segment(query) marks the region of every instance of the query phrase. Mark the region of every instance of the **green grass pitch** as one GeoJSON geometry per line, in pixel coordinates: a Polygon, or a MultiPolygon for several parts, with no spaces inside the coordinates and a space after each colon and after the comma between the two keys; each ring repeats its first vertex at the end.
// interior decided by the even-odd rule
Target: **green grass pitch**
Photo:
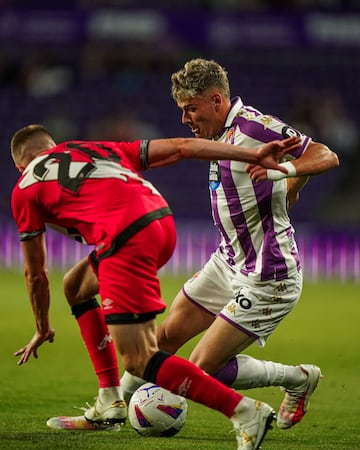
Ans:
{"type": "MultiPolygon", "coordinates": [[[[33,321],[22,273],[1,271],[0,276],[1,285],[0,370],[1,377],[0,398],[0,449],[12,450],[51,449],[101,450],[105,449],[228,450],[236,448],[235,437],[230,422],[221,414],[189,401],[189,414],[184,428],[173,438],[141,438],[127,423],[119,432],[55,431],[46,427],[46,418],[58,415],[81,415],[80,411],[72,406],[83,406],[87,401],[92,403],[97,391],[97,381],[90,364],[76,324],[62,295],[60,273],[51,274],[52,292],[51,319],[56,332],[56,338],[53,344],[46,343],[40,348],[38,361],[33,359],[23,366],[17,366],[13,352],[28,342],[34,331],[33,321]]],[[[305,283],[302,298],[291,314],[278,328],[262,350],[254,346],[249,349],[248,353],[258,358],[281,361],[288,364],[305,363],[315,363],[321,366],[324,377],[313,397],[310,410],[301,423],[289,430],[280,430],[275,427],[268,434],[262,445],[263,450],[350,450],[360,450],[360,391],[359,387],[360,359],[359,343],[360,333],[360,319],[359,284],[347,284],[335,281],[328,281],[315,284],[305,283]]],[[[279,389],[274,387],[247,391],[246,394],[267,402],[277,409],[282,399],[279,389]]],[[[179,277],[173,279],[162,277],[163,297],[170,303],[185,278],[179,277]]],[[[194,343],[190,342],[179,354],[187,357],[194,343]]]]}

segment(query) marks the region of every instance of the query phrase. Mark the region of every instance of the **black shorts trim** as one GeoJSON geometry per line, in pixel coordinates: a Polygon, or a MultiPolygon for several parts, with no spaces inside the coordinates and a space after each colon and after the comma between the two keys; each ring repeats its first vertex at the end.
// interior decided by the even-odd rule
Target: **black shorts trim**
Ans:
{"type": "Polygon", "coordinates": [[[97,308],[101,307],[95,298],[92,298],[87,301],[83,303],[79,303],[75,305],[71,308],[72,313],[75,317],[77,319],[86,312],[96,308],[97,308]]]}
{"type": "Polygon", "coordinates": [[[111,314],[105,315],[105,322],[107,325],[120,324],[129,324],[142,323],[146,322],[155,318],[157,314],[161,314],[165,311],[165,307],[161,310],[147,313],[138,313],[140,314],[133,313],[111,314]]]}
{"type": "MultiPolygon", "coordinates": [[[[111,256],[118,250],[133,236],[144,228],[150,223],[154,221],[169,215],[172,215],[172,212],[168,206],[166,206],[159,209],[149,212],[133,222],[127,227],[117,236],[114,239],[112,243],[110,248],[104,251],[96,257],[98,262],[107,257],[111,256]]],[[[94,267],[95,267],[93,258],[91,261],[94,267]]]]}

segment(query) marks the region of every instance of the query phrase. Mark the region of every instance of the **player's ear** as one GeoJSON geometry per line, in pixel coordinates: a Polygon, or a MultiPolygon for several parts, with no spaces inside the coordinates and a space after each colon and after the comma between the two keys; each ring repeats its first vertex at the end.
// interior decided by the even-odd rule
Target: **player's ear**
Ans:
{"type": "Polygon", "coordinates": [[[213,104],[214,104],[216,110],[217,110],[222,101],[222,98],[220,94],[219,93],[215,93],[212,97],[212,99],[211,99],[213,104]]]}

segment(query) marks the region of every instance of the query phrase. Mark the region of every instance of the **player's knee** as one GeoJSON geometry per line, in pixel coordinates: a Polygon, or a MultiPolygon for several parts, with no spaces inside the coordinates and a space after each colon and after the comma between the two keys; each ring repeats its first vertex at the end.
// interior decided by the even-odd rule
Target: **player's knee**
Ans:
{"type": "MultiPolygon", "coordinates": [[[[199,355],[192,355],[194,354],[190,355],[189,361],[193,363],[204,370],[206,369],[204,368],[208,366],[208,365],[206,361],[199,355]]],[[[207,373],[207,370],[206,371],[207,373]]]]}
{"type": "Polygon", "coordinates": [[[221,366],[222,365],[218,362],[210,359],[202,352],[198,352],[191,354],[189,360],[207,373],[211,374],[217,371],[221,366]]]}

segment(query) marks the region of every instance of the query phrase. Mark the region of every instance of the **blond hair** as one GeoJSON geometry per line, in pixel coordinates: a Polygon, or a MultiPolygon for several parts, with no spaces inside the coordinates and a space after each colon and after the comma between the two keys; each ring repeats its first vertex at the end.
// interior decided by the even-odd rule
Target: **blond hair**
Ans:
{"type": "Polygon", "coordinates": [[[213,60],[209,60],[198,58],[186,62],[182,69],[172,74],[171,79],[172,85],[171,92],[172,96],[175,101],[183,101],[201,94],[208,89],[214,87],[220,90],[225,98],[230,98],[230,90],[227,72],[222,66],[213,60]]]}

